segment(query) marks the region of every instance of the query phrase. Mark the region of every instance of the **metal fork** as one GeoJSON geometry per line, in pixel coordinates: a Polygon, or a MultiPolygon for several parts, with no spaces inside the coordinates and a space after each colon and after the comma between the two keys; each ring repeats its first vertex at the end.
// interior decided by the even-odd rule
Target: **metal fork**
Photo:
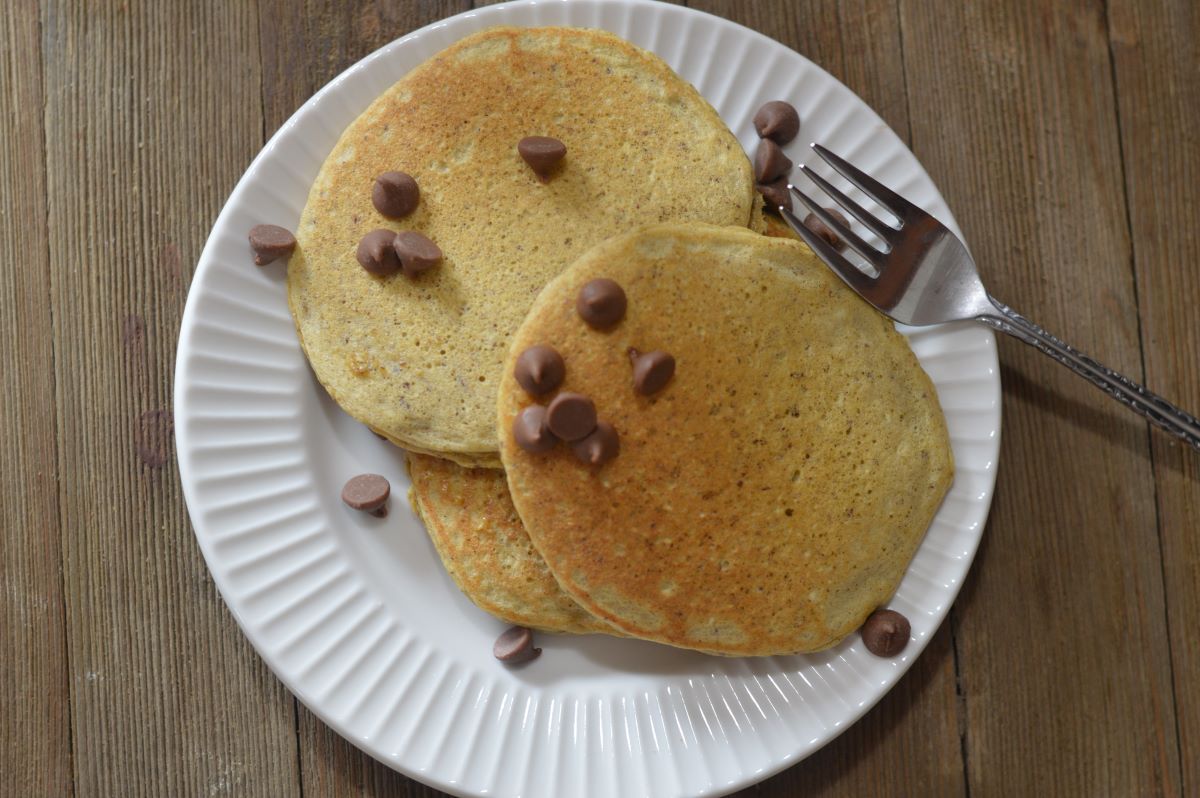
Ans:
{"type": "Polygon", "coordinates": [[[868,275],[842,255],[838,248],[804,226],[799,218],[785,207],[778,208],[784,219],[829,267],[859,295],[890,318],[907,325],[921,326],[961,320],[974,320],[1016,337],[1058,361],[1168,432],[1200,450],[1200,420],[1124,376],[1089,358],[987,294],[973,259],[962,242],[938,220],[819,144],[812,144],[814,151],[840,174],[899,220],[899,228],[883,222],[807,166],[799,166],[805,176],[885,243],[882,250],[872,246],[791,183],[787,188],[823,223],[876,270],[876,276],[868,275]]]}

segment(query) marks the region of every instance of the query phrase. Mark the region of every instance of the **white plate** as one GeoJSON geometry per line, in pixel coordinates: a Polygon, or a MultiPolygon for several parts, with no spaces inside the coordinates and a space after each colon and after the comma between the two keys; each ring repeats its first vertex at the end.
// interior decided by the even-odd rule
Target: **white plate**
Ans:
{"type": "Polygon", "coordinates": [[[1000,414],[998,371],[993,333],[974,326],[919,330],[910,343],[935,382],[947,417],[957,466],[955,482],[891,605],[911,618],[914,640],[899,659],[878,659],[866,653],[857,634],[820,655],[748,659],[715,658],[641,642],[599,637],[539,636],[545,654],[530,666],[509,671],[491,657],[491,643],[503,626],[462,597],[444,571],[424,532],[404,502],[408,483],[401,453],[340,412],[314,380],[301,353],[285,301],[284,266],[254,267],[246,234],[258,222],[296,228],[310,183],[341,132],[376,96],[420,62],[468,33],[496,24],[603,27],[659,54],[714,105],[750,152],[756,142],[750,115],[766,99],[787,98],[804,120],[800,138],[786,149],[794,160],[814,161],[803,142],[821,140],[957,229],[947,207],[919,163],[873,111],[826,72],[780,44],[728,21],[676,6],[639,1],[555,0],[486,7],[423,28],[364,58],[315,95],[275,135],[241,179],[212,230],[192,283],[179,343],[174,414],[182,480],[199,544],[225,600],[259,653],[299,699],[346,738],[383,762],[432,786],[463,795],[579,796],[708,795],[727,792],[766,777],[813,752],[856,720],[907,670],[946,615],[972,560],[985,522],[997,467],[1000,414]],[[386,474],[394,486],[392,514],[385,522],[348,511],[338,501],[346,478],[366,470],[386,474]]]}

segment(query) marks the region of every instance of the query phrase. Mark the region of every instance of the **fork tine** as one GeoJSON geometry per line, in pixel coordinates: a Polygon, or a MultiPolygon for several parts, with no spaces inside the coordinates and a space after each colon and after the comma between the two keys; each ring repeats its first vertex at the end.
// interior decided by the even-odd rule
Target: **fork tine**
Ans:
{"type": "Polygon", "coordinates": [[[833,232],[873,265],[878,270],[882,271],[884,264],[884,253],[870,245],[841,222],[834,217],[824,208],[789,182],[788,189],[795,196],[833,232]]]}
{"type": "Polygon", "coordinates": [[[781,215],[789,225],[821,259],[827,266],[855,291],[861,295],[869,291],[875,283],[875,279],[867,275],[855,266],[823,238],[810,231],[793,212],[784,207],[780,209],[781,215]]]}
{"type": "Polygon", "coordinates": [[[885,224],[806,165],[801,165],[799,170],[825,193],[841,206],[848,211],[866,227],[891,247],[899,231],[885,224]]]}
{"type": "Polygon", "coordinates": [[[845,178],[897,217],[902,225],[907,221],[928,215],[922,210],[820,144],[814,143],[810,146],[828,163],[845,178]]]}

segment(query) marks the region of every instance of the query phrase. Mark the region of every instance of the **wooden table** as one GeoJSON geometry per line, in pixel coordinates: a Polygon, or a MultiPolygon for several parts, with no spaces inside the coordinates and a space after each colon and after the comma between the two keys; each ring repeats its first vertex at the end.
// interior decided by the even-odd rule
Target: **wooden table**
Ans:
{"type": "MultiPolygon", "coordinates": [[[[189,527],[172,450],[171,389],[175,344],[189,281],[208,229],[237,179],[270,134],[314,91],[355,60],[411,29],[469,7],[469,2],[216,1],[200,3],[16,0],[0,9],[0,324],[3,383],[0,520],[0,795],[156,796],[433,795],[344,743],[295,700],[257,658],[215,591],[189,527]]],[[[865,718],[817,755],[748,792],[757,795],[1200,795],[1200,456],[1164,436],[1051,361],[1015,342],[1003,340],[1004,438],[997,493],[979,557],[949,618],[907,677],[865,718]]],[[[922,0],[702,1],[693,4],[761,30],[814,59],[867,100],[915,150],[953,207],[993,291],[1078,346],[1196,411],[1200,407],[1200,11],[1192,0],[926,2],[922,0]]]]}

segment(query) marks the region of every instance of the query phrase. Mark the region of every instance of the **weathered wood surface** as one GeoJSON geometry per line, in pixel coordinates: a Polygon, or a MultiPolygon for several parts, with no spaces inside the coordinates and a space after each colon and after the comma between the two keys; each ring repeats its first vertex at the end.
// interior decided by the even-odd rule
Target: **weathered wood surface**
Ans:
{"type": "MultiPolygon", "coordinates": [[[[1056,363],[1012,339],[1001,343],[1005,405],[1000,478],[987,534],[968,587],[953,611],[965,715],[964,766],[972,795],[1114,795],[1177,793],[1181,783],[1150,437],[1144,422],[1056,363]]],[[[922,2],[902,2],[901,12],[913,145],[956,211],[992,292],[1075,345],[1126,374],[1142,379],[1142,352],[1107,20],[1101,3],[945,4],[935,16],[922,2]]]]}
{"type": "Polygon", "coordinates": [[[70,789],[72,778],[69,696],[64,609],[56,437],[53,328],[48,272],[45,161],[40,31],[36,14],[0,14],[0,94],[6,105],[0,116],[0,321],[0,373],[4,376],[0,419],[0,605],[0,727],[4,730],[0,752],[0,794],[58,794],[70,789]]]}
{"type": "MultiPolygon", "coordinates": [[[[1200,9],[1196,4],[1120,0],[1109,5],[1109,36],[1115,72],[1125,183],[1137,287],[1141,345],[1147,381],[1192,410],[1200,407],[1200,234],[1196,221],[1200,213],[1200,30],[1200,9]]],[[[1200,623],[1200,457],[1167,436],[1154,435],[1151,444],[1172,670],[1182,793],[1200,795],[1200,623]]],[[[1163,744],[1170,745],[1170,729],[1165,729],[1163,744]]]]}
{"type": "MultiPolygon", "coordinates": [[[[299,791],[294,703],[241,636],[212,584],[189,527],[175,464],[171,420],[171,392],[174,349],[192,266],[224,197],[262,142],[258,17],[242,4],[70,3],[46,1],[40,9],[45,154],[44,161],[47,265],[37,270],[51,313],[52,356],[40,365],[53,375],[54,402],[26,409],[55,420],[58,521],[48,530],[16,526],[5,534],[58,536],[66,627],[57,661],[64,669],[69,695],[71,785],[76,795],[282,795],[299,791]]],[[[5,271],[32,264],[6,262],[5,271]]]]}
{"type": "MultiPolygon", "coordinates": [[[[466,1],[142,3],[17,0],[0,13],[0,191],[0,316],[2,373],[0,607],[0,794],[430,796],[438,793],[389,771],[338,737],[292,698],[262,665],[220,602],[190,532],[176,472],[170,417],[174,346],[189,279],[208,229],[237,178],[270,134],[314,91],[362,55],[418,26],[469,7],[466,1]]],[[[1000,479],[985,542],[952,615],[908,676],[855,726],[810,759],[746,792],[755,795],[1174,795],[1200,793],[1200,459],[1031,349],[1003,340],[1004,432],[1000,479]]],[[[864,97],[915,150],[953,207],[993,292],[1078,346],[1192,408],[1200,408],[1200,238],[1200,12],[1187,0],[930,4],[909,0],[696,0],[690,4],[765,32],[814,59],[864,97]]]]}

